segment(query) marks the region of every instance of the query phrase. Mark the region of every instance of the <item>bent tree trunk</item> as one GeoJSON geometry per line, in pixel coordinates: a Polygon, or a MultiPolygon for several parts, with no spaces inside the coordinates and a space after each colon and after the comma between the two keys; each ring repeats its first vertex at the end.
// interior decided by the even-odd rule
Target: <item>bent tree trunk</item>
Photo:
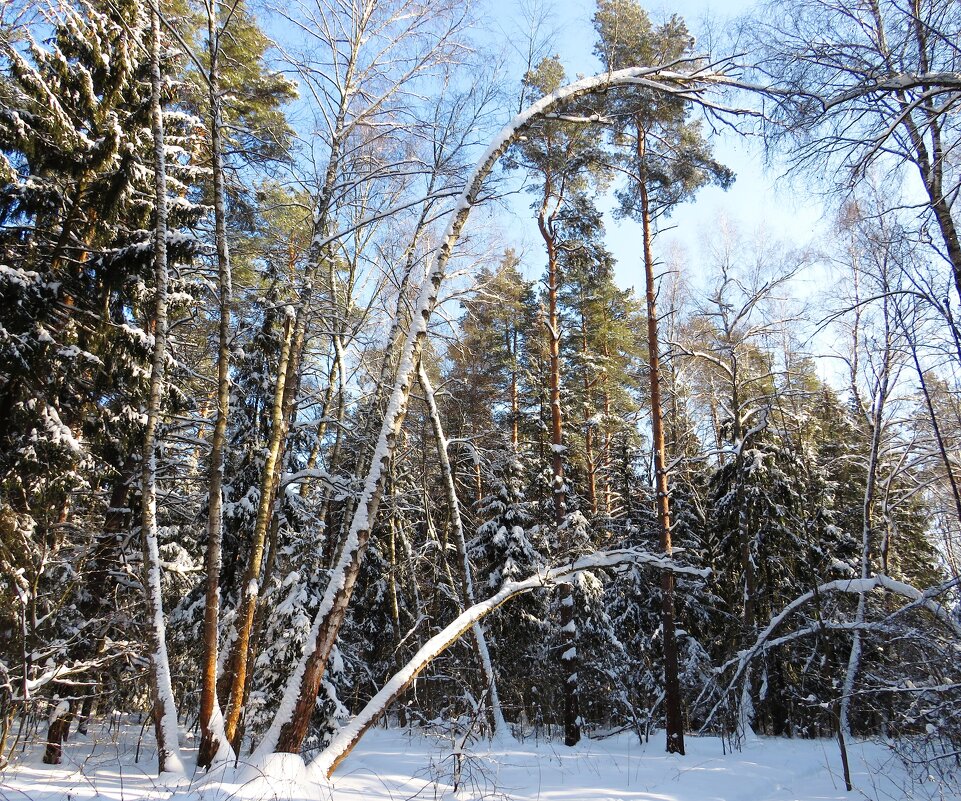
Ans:
{"type": "Polygon", "coordinates": [[[480,620],[514,597],[533,590],[562,583],[568,583],[578,572],[633,563],[650,565],[671,573],[678,572],[704,577],[710,572],[677,565],[670,560],[635,549],[626,549],[595,553],[581,557],[568,565],[539,571],[528,578],[518,582],[506,582],[495,595],[468,608],[446,627],[425,643],[415,656],[375,695],[349,725],[339,732],[324,751],[312,761],[309,767],[310,774],[315,778],[330,777],[339,764],[344,760],[363,735],[405,690],[430,662],[460,638],[467,630],[479,625],[480,620]]]}
{"type": "Polygon", "coordinates": [[[544,97],[517,116],[504,128],[478,162],[459,198],[430,271],[422,286],[410,325],[375,449],[340,557],[334,568],[309,633],[304,656],[289,678],[276,715],[257,750],[259,756],[278,750],[295,753],[300,750],[326,666],[346,612],[374,520],[385,476],[405,415],[418,360],[426,339],[428,325],[450,257],[471,209],[478,199],[484,181],[499,158],[533,120],[562,103],[617,85],[641,85],[645,88],[693,99],[708,85],[732,83],[722,75],[702,71],[694,75],[648,67],[636,67],[582,79],[544,97]]]}

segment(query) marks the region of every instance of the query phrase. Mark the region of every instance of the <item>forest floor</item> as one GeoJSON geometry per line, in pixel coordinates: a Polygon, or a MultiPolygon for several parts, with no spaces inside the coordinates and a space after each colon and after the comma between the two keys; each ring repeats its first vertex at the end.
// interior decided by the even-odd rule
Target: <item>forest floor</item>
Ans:
{"type": "MultiPolygon", "coordinates": [[[[99,798],[114,801],[228,801],[401,801],[450,799],[496,801],[882,801],[906,799],[961,801],[961,784],[908,769],[889,747],[877,742],[853,742],[849,748],[855,791],[846,793],[835,741],[757,738],[733,753],[716,737],[688,737],[686,757],[665,754],[662,734],[641,745],[632,733],[585,741],[573,748],[539,738],[473,741],[462,752],[459,787],[454,789],[456,763],[452,739],[401,730],[372,730],[338,770],[330,783],[310,784],[298,757],[276,756],[265,766],[248,765],[204,777],[199,774],[175,787],[161,785],[153,774],[156,756],[150,731],[142,734],[136,718],[124,718],[111,727],[91,724],[89,736],[72,735],[65,747],[63,765],[42,765],[42,742],[27,746],[0,775],[0,801],[82,801],[99,798]]],[[[193,765],[194,751],[184,748],[185,764],[193,765]]]]}

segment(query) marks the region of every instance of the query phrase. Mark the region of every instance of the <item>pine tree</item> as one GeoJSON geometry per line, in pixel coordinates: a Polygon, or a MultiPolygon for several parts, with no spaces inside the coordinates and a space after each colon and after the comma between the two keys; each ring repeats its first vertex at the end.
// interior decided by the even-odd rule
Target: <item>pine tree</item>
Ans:
{"type": "MultiPolygon", "coordinates": [[[[671,554],[669,491],[662,421],[660,363],[651,225],[656,215],[663,214],[712,180],[726,187],[734,175],[711,158],[710,149],[697,124],[688,119],[690,109],[685,99],[642,92],[612,99],[612,106],[631,123],[624,128],[633,134],[633,151],[625,160],[631,166],[632,178],[627,188],[618,193],[622,213],[639,219],[642,225],[648,325],[648,346],[655,481],[662,551],[671,554]]],[[[692,55],[693,42],[682,20],[675,16],[655,30],[646,13],[632,0],[602,0],[593,20],[600,39],[594,50],[609,70],[630,66],[674,62],[692,55]]],[[[665,571],[662,576],[663,622],[665,645],[665,671],[667,751],[684,754],[683,726],[674,629],[673,575],[665,571]]]]}
{"type": "Polygon", "coordinates": [[[645,342],[637,333],[642,329],[638,304],[631,291],[618,289],[613,280],[613,259],[601,243],[604,230],[596,211],[584,207],[578,217],[583,236],[577,247],[568,247],[563,254],[564,284],[559,294],[563,320],[564,381],[568,388],[565,407],[570,420],[568,456],[573,473],[569,481],[578,488],[585,501],[584,513],[590,517],[592,524],[610,531],[617,527],[621,494],[614,486],[613,465],[617,440],[631,436],[639,409],[639,364],[645,342]]]}
{"type": "MultiPolygon", "coordinates": [[[[477,567],[478,586],[486,596],[492,595],[508,581],[522,580],[544,566],[547,562],[546,545],[539,528],[535,526],[531,506],[525,495],[525,471],[518,454],[505,442],[494,454],[487,479],[491,491],[479,503],[476,535],[470,544],[470,554],[477,567]]],[[[504,706],[518,724],[524,719],[536,719],[539,713],[531,688],[544,675],[540,655],[548,618],[547,598],[541,593],[533,593],[496,612],[488,625],[494,664],[498,665],[504,706]]]]}
{"type": "MultiPolygon", "coordinates": [[[[563,252],[583,246],[586,219],[596,219],[588,192],[589,185],[602,185],[606,179],[600,147],[586,126],[561,120],[541,120],[523,143],[516,147],[514,159],[536,174],[535,203],[538,228],[544,242],[547,259],[547,314],[545,322],[549,359],[549,379],[550,439],[554,528],[559,532],[564,528],[569,509],[566,496],[564,419],[561,380],[562,373],[561,358],[562,323],[558,301],[562,278],[563,252]]],[[[564,642],[560,649],[562,668],[565,738],[566,745],[575,745],[580,738],[577,680],[576,635],[571,584],[563,583],[558,587],[560,619],[564,642]]],[[[543,97],[564,85],[565,76],[558,57],[543,59],[525,78],[525,84],[543,97]]]]}
{"type": "Polygon", "coordinates": [[[519,258],[508,249],[494,271],[482,269],[471,297],[461,302],[464,312],[460,322],[460,336],[448,350],[446,356],[450,366],[445,373],[446,380],[452,383],[451,392],[456,401],[445,406],[446,417],[454,422],[451,434],[487,438],[495,431],[494,441],[500,442],[500,433],[506,425],[511,430],[511,447],[518,453],[522,437],[526,438],[529,418],[524,400],[523,358],[530,340],[536,337],[533,288],[521,275],[519,258]]]}

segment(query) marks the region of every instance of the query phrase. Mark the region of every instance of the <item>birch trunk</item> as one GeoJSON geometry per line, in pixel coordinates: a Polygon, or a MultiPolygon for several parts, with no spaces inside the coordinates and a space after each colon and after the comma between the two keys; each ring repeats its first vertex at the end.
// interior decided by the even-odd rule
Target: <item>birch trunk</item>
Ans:
{"type": "MultiPolygon", "coordinates": [[[[886,293],[882,301],[885,338],[880,367],[875,376],[870,411],[865,408],[858,390],[858,359],[861,346],[861,310],[858,260],[856,255],[853,267],[853,284],[855,300],[854,321],[852,332],[851,390],[854,399],[866,417],[871,436],[862,514],[862,540],[860,577],[865,584],[871,575],[871,542],[873,527],[873,509],[875,500],[884,408],[887,397],[891,358],[891,337],[889,307],[886,293]]],[[[862,651],[862,626],[866,616],[866,591],[858,592],[858,603],[855,615],[855,628],[839,705],[837,737],[841,753],[847,755],[845,740],[851,736],[850,714],[851,702],[860,666],[862,651]]],[[[853,786],[847,762],[843,766],[846,789],[850,792],[853,786]]],[[[882,274],[882,281],[886,288],[886,275],[882,274]]]]}
{"type": "MultiPolygon", "coordinates": [[[[424,391],[444,482],[445,491],[451,512],[452,524],[456,551],[461,562],[461,591],[464,609],[476,605],[471,566],[466,545],[453,471],[448,454],[448,443],[437,408],[434,390],[423,364],[418,367],[418,379],[424,391]]],[[[492,715],[495,732],[506,733],[508,729],[503,714],[496,682],[496,677],[483,628],[478,621],[471,626],[475,648],[484,678],[485,687],[489,689],[492,715]]]]}
{"type": "Polygon", "coordinates": [[[232,279],[226,228],[226,205],[222,148],[223,122],[219,78],[219,33],[217,29],[218,0],[208,0],[208,18],[210,135],[214,196],[215,235],[218,267],[219,303],[216,415],[211,444],[208,491],[207,547],[205,556],[206,586],[203,634],[204,639],[200,709],[201,738],[198,755],[198,765],[208,769],[216,758],[230,759],[230,755],[222,711],[216,693],[218,654],[222,520],[224,457],[230,390],[229,367],[229,349],[232,279]]]}
{"type": "Polygon", "coordinates": [[[647,564],[666,570],[705,576],[704,571],[679,566],[669,560],[640,551],[628,549],[600,552],[581,557],[565,566],[543,570],[521,581],[507,583],[492,597],[472,605],[424,644],[415,656],[379,691],[353,720],[336,735],[328,747],[309,764],[309,772],[315,777],[329,778],[365,733],[413,681],[428,664],[486,616],[511,599],[527,592],[560,583],[569,583],[571,577],[585,570],[610,568],[629,563],[647,564]]]}
{"type": "MultiPolygon", "coordinates": [[[[871,543],[873,528],[873,508],[876,494],[878,467],[885,403],[888,391],[888,353],[885,352],[880,380],[876,388],[868,421],[871,432],[871,439],[863,504],[862,525],[862,546],[860,564],[860,578],[865,581],[871,577],[871,543]]],[[[859,593],[852,644],[841,698],[839,722],[842,737],[851,737],[850,708],[862,652],[862,636],[860,627],[864,622],[866,614],[866,592],[859,593]]],[[[845,776],[846,783],[850,785],[850,776],[845,776]]]]}
{"type": "Polygon", "coordinates": [[[166,247],[167,231],[166,157],[164,147],[164,126],[161,102],[162,83],[161,68],[161,13],[158,0],[154,0],[152,8],[152,33],[150,49],[151,71],[151,118],[154,153],[155,222],[154,233],[155,309],[153,316],[154,339],[143,451],[141,482],[141,521],[144,556],[144,583],[149,621],[149,637],[151,648],[151,677],[154,715],[157,735],[158,772],[184,773],[179,747],[176,708],[168,658],[162,600],[156,510],[156,433],[159,420],[164,381],[168,322],[167,313],[168,272],[166,247]]]}

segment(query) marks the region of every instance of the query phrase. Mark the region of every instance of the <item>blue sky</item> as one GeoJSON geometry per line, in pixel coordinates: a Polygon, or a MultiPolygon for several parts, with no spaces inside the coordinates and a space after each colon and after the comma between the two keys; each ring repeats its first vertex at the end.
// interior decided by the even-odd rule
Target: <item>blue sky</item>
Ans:
{"type": "MultiPolygon", "coordinates": [[[[737,173],[735,184],[727,192],[716,187],[703,188],[694,201],[677,208],[666,225],[674,226],[658,235],[657,250],[663,254],[679,245],[686,252],[689,265],[697,263],[721,216],[726,217],[745,237],[762,228],[775,238],[803,244],[818,236],[823,209],[817,198],[787,180],[778,180],[781,169],[765,166],[761,145],[724,129],[713,138],[717,158],[737,173]]],[[[555,34],[550,52],[559,53],[569,76],[596,73],[601,66],[591,52],[595,35],[590,21],[595,9],[594,0],[542,0],[549,26],[555,34]]],[[[753,3],[743,0],[676,0],[668,5],[660,1],[644,5],[654,21],[678,13],[700,40],[707,25],[719,25],[750,10],[753,3]]],[[[641,287],[639,256],[640,228],[636,223],[608,218],[607,244],[618,260],[617,279],[622,286],[641,287]]],[[[524,242],[530,273],[539,275],[537,234],[528,207],[528,199],[522,195],[514,205],[516,212],[510,224],[513,233],[524,242]]],[[[518,0],[485,0],[493,36],[520,37],[518,22],[521,13],[518,0]]],[[[517,64],[518,81],[523,68],[517,64]]],[[[696,286],[697,276],[691,276],[696,286]]]]}

